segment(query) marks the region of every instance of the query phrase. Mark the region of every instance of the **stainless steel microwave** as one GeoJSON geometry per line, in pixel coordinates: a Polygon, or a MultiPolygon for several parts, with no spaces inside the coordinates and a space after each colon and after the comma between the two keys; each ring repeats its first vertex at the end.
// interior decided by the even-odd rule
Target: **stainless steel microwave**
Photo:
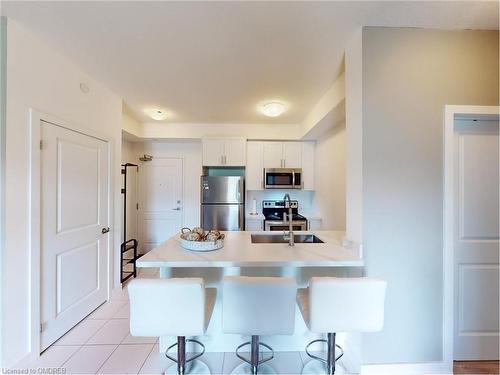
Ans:
{"type": "Polygon", "coordinates": [[[302,189],[303,186],[302,181],[302,169],[298,168],[265,168],[264,171],[264,189],[302,189]]]}

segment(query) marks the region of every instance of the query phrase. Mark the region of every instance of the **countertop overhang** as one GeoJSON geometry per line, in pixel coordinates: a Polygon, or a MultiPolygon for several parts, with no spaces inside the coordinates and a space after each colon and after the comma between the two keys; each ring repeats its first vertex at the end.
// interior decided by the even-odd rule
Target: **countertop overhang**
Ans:
{"type": "Polygon", "coordinates": [[[305,231],[295,232],[295,234],[313,234],[320,238],[325,243],[297,243],[292,248],[285,243],[251,243],[251,234],[261,234],[283,236],[281,232],[234,231],[236,232],[225,232],[225,243],[223,248],[215,251],[207,252],[196,252],[187,250],[181,247],[179,235],[172,237],[141,257],[137,261],[137,267],[146,268],[169,267],[187,268],[202,267],[360,267],[364,265],[361,255],[361,247],[353,243],[347,248],[342,245],[344,232],[334,231],[305,231]]]}

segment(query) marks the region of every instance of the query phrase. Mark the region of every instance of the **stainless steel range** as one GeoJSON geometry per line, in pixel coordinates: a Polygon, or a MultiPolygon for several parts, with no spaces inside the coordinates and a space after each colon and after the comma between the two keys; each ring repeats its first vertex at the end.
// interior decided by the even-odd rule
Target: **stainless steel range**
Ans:
{"type": "MultiPolygon", "coordinates": [[[[282,200],[278,201],[263,200],[263,214],[265,218],[264,223],[264,230],[269,231],[289,231],[289,223],[284,218],[284,214],[288,212],[288,203],[282,200]]],[[[292,210],[292,226],[294,231],[307,231],[308,223],[306,218],[298,213],[298,201],[291,199],[290,203],[292,210]]]]}

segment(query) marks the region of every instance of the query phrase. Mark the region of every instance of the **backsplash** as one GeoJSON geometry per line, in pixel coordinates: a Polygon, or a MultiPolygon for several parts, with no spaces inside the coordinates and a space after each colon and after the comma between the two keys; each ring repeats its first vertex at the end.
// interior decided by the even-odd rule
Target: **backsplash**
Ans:
{"type": "Polygon", "coordinates": [[[291,199],[299,201],[299,212],[308,212],[312,211],[312,207],[314,195],[314,191],[292,190],[264,190],[260,191],[246,191],[246,212],[250,212],[252,208],[252,200],[255,198],[257,202],[257,212],[262,213],[262,200],[282,200],[285,194],[289,193],[291,199]]]}

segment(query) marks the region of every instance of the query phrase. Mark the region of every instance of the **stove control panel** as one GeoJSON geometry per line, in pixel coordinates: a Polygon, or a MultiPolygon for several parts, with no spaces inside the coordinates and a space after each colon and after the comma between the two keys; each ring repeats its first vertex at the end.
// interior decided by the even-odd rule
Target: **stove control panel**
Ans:
{"type": "MultiPolygon", "coordinates": [[[[263,204],[263,208],[289,208],[288,205],[288,201],[286,202],[282,200],[280,201],[274,201],[264,200],[262,204],[263,204]]],[[[298,208],[298,201],[294,200],[291,200],[290,203],[291,208],[298,208]]]]}

